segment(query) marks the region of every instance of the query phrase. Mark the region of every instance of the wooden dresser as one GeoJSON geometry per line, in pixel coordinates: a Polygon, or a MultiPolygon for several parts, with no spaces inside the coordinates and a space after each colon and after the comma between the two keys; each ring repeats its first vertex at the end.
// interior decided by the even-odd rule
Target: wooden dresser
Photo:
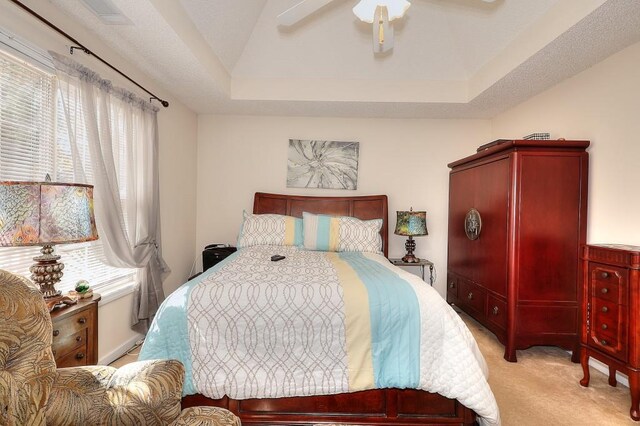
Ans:
{"type": "Polygon", "coordinates": [[[579,382],[583,386],[588,386],[590,378],[588,361],[590,357],[595,358],[609,366],[609,385],[617,386],[616,371],[620,371],[628,375],[631,395],[631,403],[630,416],[635,420],[640,420],[640,321],[640,247],[621,245],[586,245],[583,252],[583,268],[584,274],[582,307],[581,352],[581,363],[585,377],[579,382]]]}
{"type": "Polygon", "coordinates": [[[504,359],[516,362],[516,349],[525,349],[533,345],[556,345],[573,351],[574,363],[579,360],[579,308],[578,297],[581,280],[580,249],[586,241],[588,174],[588,141],[569,141],[507,140],[450,164],[447,301],[458,306],[493,332],[505,346],[504,359]]]}
{"type": "Polygon", "coordinates": [[[77,304],[55,310],[51,314],[53,326],[53,338],[52,349],[57,367],[59,368],[97,364],[98,358],[98,302],[101,296],[95,293],[92,299],[80,299],[77,304]]]}

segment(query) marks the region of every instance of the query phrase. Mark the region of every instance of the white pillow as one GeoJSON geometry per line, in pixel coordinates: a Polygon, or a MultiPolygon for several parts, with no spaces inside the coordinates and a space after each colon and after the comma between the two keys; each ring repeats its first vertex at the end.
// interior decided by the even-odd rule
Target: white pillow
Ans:
{"type": "Polygon", "coordinates": [[[292,245],[301,246],[303,242],[302,232],[303,233],[302,219],[290,216],[275,214],[250,214],[243,210],[243,221],[237,243],[237,248],[240,248],[259,245],[292,245]]]}
{"type": "Polygon", "coordinates": [[[378,219],[364,221],[353,217],[320,215],[303,212],[304,242],[304,248],[311,250],[346,252],[365,252],[380,253],[382,249],[382,239],[380,233],[383,221],[378,219]]]}

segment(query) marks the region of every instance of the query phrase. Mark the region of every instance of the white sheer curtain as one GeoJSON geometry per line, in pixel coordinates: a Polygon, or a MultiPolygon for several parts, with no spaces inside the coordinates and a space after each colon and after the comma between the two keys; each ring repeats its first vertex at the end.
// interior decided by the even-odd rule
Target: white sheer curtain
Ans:
{"type": "Polygon", "coordinates": [[[109,81],[101,79],[99,75],[70,59],[50,51],[57,71],[59,89],[63,100],[76,181],[94,184],[94,192],[96,220],[107,264],[117,267],[138,268],[132,317],[132,328],[145,334],[159,305],[164,299],[162,284],[164,276],[169,270],[161,255],[159,203],[157,108],[124,89],[114,88],[109,81]],[[86,137],[90,151],[82,156],[77,143],[79,137],[86,137]],[[118,169],[125,167],[126,182],[118,182],[118,169]],[[91,161],[92,176],[85,176],[84,161],[91,161]]]}

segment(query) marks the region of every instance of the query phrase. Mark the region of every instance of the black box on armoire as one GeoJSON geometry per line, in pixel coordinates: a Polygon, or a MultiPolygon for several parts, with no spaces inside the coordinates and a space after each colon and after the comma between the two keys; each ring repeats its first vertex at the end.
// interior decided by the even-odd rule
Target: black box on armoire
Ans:
{"type": "Polygon", "coordinates": [[[203,272],[215,265],[236,251],[237,251],[236,247],[232,247],[222,244],[211,244],[206,246],[202,253],[203,267],[203,272]]]}

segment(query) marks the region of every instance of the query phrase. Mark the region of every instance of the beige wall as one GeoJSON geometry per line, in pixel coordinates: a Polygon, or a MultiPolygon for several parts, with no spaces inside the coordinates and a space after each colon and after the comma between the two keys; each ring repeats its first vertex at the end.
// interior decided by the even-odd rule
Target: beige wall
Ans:
{"type": "Polygon", "coordinates": [[[198,197],[196,250],[200,251],[208,243],[219,242],[235,244],[243,210],[251,211],[254,191],[309,195],[352,195],[387,194],[389,198],[390,256],[400,256],[404,251],[405,238],[393,235],[395,223],[395,211],[412,208],[426,210],[429,236],[417,238],[417,255],[434,261],[439,275],[436,287],[444,294],[447,240],[448,170],[447,163],[474,152],[477,146],[488,141],[490,137],[489,122],[481,120],[412,120],[234,116],[199,115],[198,136],[198,197]],[[360,153],[357,191],[296,189],[285,187],[288,138],[355,141],[360,141],[360,153]]]}
{"type": "Polygon", "coordinates": [[[640,43],[629,47],[576,76],[567,80],[497,117],[492,122],[492,138],[520,137],[533,132],[548,131],[554,138],[579,139],[591,139],[590,156],[590,178],[588,232],[588,243],[620,243],[640,245],[640,228],[637,224],[640,206],[640,106],[640,43]]]}
{"type": "MultiPolygon", "coordinates": [[[[196,154],[197,116],[138,70],[112,50],[61,13],[47,1],[28,0],[24,3],[93,50],[147,88],[161,97],[166,97],[171,104],[168,109],[161,108],[159,113],[161,213],[163,241],[163,254],[172,271],[164,283],[165,291],[170,293],[187,279],[194,257],[195,234],[196,176],[195,166],[196,154]]],[[[132,294],[99,307],[99,359],[103,360],[125,349],[139,337],[129,327],[132,294]]],[[[68,42],[9,2],[1,2],[0,7],[0,26],[44,49],[49,49],[62,53],[68,52],[68,42]]],[[[97,61],[80,53],[75,53],[74,58],[95,70],[118,85],[139,92],[139,90],[97,61]]]]}

